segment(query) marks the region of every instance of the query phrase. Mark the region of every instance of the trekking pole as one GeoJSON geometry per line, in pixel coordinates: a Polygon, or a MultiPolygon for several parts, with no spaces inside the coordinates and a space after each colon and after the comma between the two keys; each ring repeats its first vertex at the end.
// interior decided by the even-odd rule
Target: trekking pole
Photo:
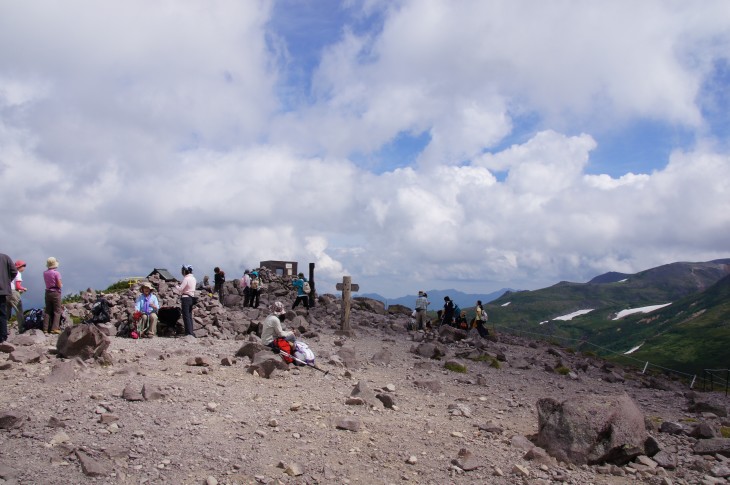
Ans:
{"type": "Polygon", "coordinates": [[[314,364],[310,364],[306,362],[299,359],[293,355],[288,353],[284,350],[278,349],[280,354],[282,354],[308,367],[310,367],[322,372],[326,375],[330,372],[326,371],[318,367],[314,364]]]}

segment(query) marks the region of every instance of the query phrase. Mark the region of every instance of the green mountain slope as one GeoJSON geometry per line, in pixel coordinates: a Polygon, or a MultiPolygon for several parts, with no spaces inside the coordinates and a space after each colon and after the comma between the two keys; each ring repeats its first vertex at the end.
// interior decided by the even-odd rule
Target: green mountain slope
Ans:
{"type": "Polygon", "coordinates": [[[597,277],[591,281],[611,281],[606,283],[576,283],[562,282],[542,290],[506,293],[486,306],[491,323],[506,331],[530,334],[536,338],[555,339],[567,346],[595,351],[607,357],[619,355],[643,343],[639,350],[622,359],[648,360],[654,363],[682,371],[695,370],[700,367],[727,366],[722,360],[721,346],[730,344],[730,332],[726,335],[722,320],[727,321],[727,310],[720,281],[730,274],[730,258],[702,263],[674,263],[643,271],[620,280],[597,277]],[[627,309],[674,303],[651,313],[638,313],[616,320],[617,313],[627,309]],[[593,310],[566,321],[555,319],[581,310],[593,310]],[[696,339],[690,343],[689,337],[695,334],[708,335],[707,339],[696,339]]]}

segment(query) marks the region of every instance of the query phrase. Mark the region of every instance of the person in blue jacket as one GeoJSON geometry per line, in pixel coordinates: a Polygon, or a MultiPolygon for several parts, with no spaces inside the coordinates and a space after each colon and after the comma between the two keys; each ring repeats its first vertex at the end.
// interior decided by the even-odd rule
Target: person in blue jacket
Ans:
{"type": "Polygon", "coordinates": [[[303,273],[299,273],[297,278],[292,281],[293,286],[297,291],[297,296],[293,303],[291,308],[294,309],[300,302],[303,303],[305,308],[309,310],[309,296],[307,290],[306,292],[305,283],[308,285],[307,279],[304,277],[303,273]]]}

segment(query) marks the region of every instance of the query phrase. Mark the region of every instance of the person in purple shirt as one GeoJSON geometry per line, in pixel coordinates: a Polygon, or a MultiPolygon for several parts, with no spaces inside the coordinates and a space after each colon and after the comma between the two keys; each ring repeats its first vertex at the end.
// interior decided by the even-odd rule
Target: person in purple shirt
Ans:
{"type": "Polygon", "coordinates": [[[57,270],[59,263],[54,256],[47,259],[47,270],[43,273],[46,290],[45,291],[45,302],[44,321],[43,326],[44,332],[49,332],[53,334],[61,334],[60,325],[62,314],[62,299],[61,295],[62,287],[62,280],[61,275],[57,270]]]}

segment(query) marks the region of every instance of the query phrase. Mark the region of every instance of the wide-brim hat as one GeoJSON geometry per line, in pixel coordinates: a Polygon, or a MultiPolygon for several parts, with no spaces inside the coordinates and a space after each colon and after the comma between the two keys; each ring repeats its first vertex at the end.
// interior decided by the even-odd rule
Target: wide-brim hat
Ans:
{"type": "Polygon", "coordinates": [[[49,257],[47,260],[46,265],[48,269],[53,269],[58,268],[59,264],[58,260],[54,257],[49,257]]]}
{"type": "Polygon", "coordinates": [[[144,289],[142,288],[147,288],[151,291],[155,291],[155,290],[151,283],[145,281],[140,284],[140,290],[144,289]]]}
{"type": "Polygon", "coordinates": [[[286,313],[286,309],[284,307],[283,303],[279,301],[276,301],[272,306],[271,308],[274,315],[282,315],[286,313]]]}

